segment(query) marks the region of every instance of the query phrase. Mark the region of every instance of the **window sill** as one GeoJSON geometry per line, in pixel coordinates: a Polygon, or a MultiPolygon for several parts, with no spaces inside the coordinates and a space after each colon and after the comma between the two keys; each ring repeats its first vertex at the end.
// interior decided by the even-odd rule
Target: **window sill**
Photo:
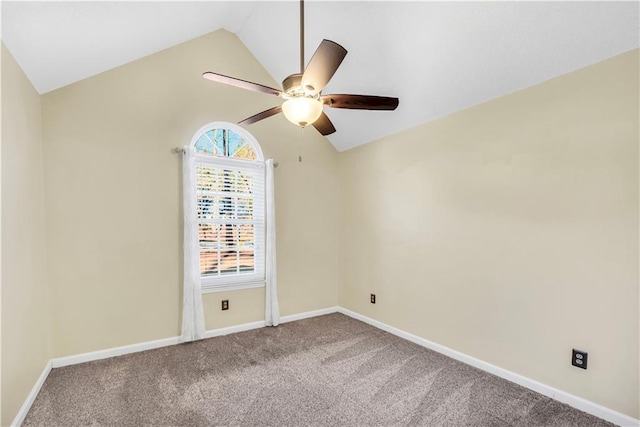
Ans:
{"type": "Polygon", "coordinates": [[[258,288],[265,287],[265,281],[261,281],[259,282],[244,283],[221,285],[214,286],[212,285],[202,285],[202,294],[221,292],[246,289],[258,288]]]}

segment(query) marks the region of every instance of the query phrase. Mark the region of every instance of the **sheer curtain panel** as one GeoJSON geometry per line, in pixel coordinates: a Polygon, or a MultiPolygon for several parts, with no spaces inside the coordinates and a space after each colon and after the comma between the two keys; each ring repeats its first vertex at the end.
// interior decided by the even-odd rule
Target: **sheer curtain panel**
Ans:
{"type": "Polygon", "coordinates": [[[202,339],[204,335],[204,320],[200,277],[197,216],[196,207],[196,187],[194,150],[192,146],[184,147],[183,156],[183,205],[184,225],[183,256],[184,270],[183,313],[181,342],[187,342],[202,339]]]}
{"type": "Polygon", "coordinates": [[[266,266],[265,270],[266,274],[266,291],[265,324],[268,326],[277,326],[280,320],[278,299],[277,294],[276,266],[276,232],[275,209],[274,178],[274,163],[272,159],[266,160],[266,266]]]}

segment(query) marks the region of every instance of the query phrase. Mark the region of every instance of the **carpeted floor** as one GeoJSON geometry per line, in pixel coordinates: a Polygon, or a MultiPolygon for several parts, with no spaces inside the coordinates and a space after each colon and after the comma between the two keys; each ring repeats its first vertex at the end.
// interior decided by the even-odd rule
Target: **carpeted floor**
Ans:
{"type": "Polygon", "coordinates": [[[519,386],[399,338],[341,314],[332,314],[287,324],[119,357],[55,369],[50,374],[23,425],[28,426],[63,426],[86,425],[131,426],[150,425],[194,426],[215,425],[266,426],[577,426],[611,426],[611,424],[519,386]]]}

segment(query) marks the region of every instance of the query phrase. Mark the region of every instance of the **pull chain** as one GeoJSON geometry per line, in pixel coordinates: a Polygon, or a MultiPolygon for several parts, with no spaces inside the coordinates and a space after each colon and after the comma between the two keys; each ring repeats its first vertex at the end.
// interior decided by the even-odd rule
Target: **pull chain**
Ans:
{"type": "Polygon", "coordinates": [[[299,127],[299,155],[298,157],[299,163],[302,163],[302,152],[303,146],[302,148],[303,138],[304,127],[299,127]]]}

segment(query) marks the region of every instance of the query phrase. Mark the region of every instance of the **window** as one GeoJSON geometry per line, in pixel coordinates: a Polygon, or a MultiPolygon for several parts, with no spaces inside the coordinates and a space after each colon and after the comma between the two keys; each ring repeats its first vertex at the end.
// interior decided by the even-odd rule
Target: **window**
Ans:
{"type": "Polygon", "coordinates": [[[193,139],[196,194],[196,211],[201,285],[204,292],[263,286],[265,278],[265,175],[263,157],[257,141],[243,129],[230,123],[212,123],[199,131],[193,139]]]}

